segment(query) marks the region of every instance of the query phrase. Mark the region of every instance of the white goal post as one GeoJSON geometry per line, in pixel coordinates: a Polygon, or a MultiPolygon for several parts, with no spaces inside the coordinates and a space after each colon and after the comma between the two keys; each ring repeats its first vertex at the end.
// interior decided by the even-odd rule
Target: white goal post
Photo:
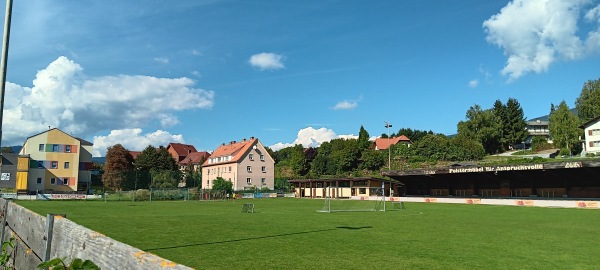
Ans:
{"type": "Polygon", "coordinates": [[[334,212],[355,212],[378,211],[386,211],[385,202],[386,201],[385,194],[381,188],[376,189],[375,193],[368,196],[353,196],[349,198],[334,198],[333,196],[332,187],[326,187],[324,191],[324,204],[322,208],[319,212],[325,212],[329,213],[334,212]]]}

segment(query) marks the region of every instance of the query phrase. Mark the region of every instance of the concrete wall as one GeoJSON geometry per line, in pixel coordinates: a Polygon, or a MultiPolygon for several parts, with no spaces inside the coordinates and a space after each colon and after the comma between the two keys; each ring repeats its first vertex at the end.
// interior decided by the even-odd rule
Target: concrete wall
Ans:
{"type": "Polygon", "coordinates": [[[51,240],[49,259],[60,258],[66,258],[66,263],[75,258],[92,261],[102,269],[192,269],[175,263],[117,241],[79,225],[65,218],[55,217],[50,239],[48,237],[49,227],[46,218],[12,202],[0,198],[0,210],[6,218],[4,241],[14,236],[16,243],[10,262],[17,269],[36,269],[37,265],[43,261],[46,255],[48,239],[51,240]]]}

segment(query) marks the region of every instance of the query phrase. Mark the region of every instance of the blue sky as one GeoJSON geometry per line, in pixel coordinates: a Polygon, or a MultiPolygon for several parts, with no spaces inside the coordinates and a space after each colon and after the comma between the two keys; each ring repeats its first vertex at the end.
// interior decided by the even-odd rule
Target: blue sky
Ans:
{"type": "Polygon", "coordinates": [[[386,132],[384,121],[392,123],[392,133],[403,127],[453,135],[470,106],[476,104],[489,109],[496,99],[517,98],[529,119],[548,114],[551,103],[557,104],[564,100],[572,107],[586,81],[600,78],[600,2],[588,0],[561,1],[555,0],[504,1],[459,0],[435,1],[425,0],[383,1],[326,0],[294,1],[257,0],[253,1],[186,0],[170,1],[87,1],[30,0],[14,2],[8,66],[2,145],[21,145],[27,137],[53,127],[93,142],[96,156],[104,155],[107,147],[119,143],[131,150],[177,142],[192,144],[199,150],[212,151],[222,143],[253,136],[275,149],[299,143],[315,146],[334,138],[356,136],[362,124],[373,138],[386,132]]]}

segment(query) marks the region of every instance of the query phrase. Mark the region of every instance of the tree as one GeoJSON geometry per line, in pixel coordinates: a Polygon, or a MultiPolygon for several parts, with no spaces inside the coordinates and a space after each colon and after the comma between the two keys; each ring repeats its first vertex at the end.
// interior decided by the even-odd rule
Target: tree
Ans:
{"type": "Polygon", "coordinates": [[[509,127],[508,129],[507,122],[508,122],[507,107],[500,100],[496,100],[493,106],[492,112],[493,112],[495,116],[501,119],[501,130],[500,139],[501,149],[497,149],[503,151],[508,150],[508,143],[506,137],[506,133],[507,135],[509,127]]]}
{"type": "Polygon", "coordinates": [[[565,101],[562,101],[549,116],[549,129],[554,145],[562,149],[565,148],[571,153],[573,153],[573,147],[578,146],[578,138],[580,134],[579,123],[579,119],[570,110],[565,101]]]}
{"type": "Polygon", "coordinates": [[[369,148],[372,144],[372,143],[369,139],[369,133],[365,130],[363,126],[361,125],[359,133],[358,142],[357,140],[359,150],[363,151],[364,150],[369,148]]]}
{"type": "Polygon", "coordinates": [[[307,174],[310,168],[304,152],[303,146],[300,144],[298,144],[293,147],[293,151],[291,153],[290,160],[290,164],[292,168],[292,170],[296,176],[302,176],[307,174]]]}
{"type": "Polygon", "coordinates": [[[149,171],[157,167],[158,153],[157,149],[153,146],[152,145],[148,145],[142,152],[139,153],[135,159],[135,166],[138,170],[145,171],[149,171]]]}
{"type": "Polygon", "coordinates": [[[381,151],[369,149],[367,149],[362,152],[361,159],[359,166],[360,169],[365,169],[373,171],[378,170],[385,164],[386,160],[384,153],[381,151]]]}
{"type": "Polygon", "coordinates": [[[228,193],[232,193],[233,191],[232,185],[233,186],[232,182],[228,181],[221,177],[217,177],[214,181],[213,179],[213,184],[212,189],[215,190],[223,190],[227,192],[228,193]]]}
{"type": "Polygon", "coordinates": [[[4,153],[14,153],[13,148],[9,146],[5,146],[7,147],[2,147],[2,148],[1,152],[4,153]]]}
{"type": "Polygon", "coordinates": [[[393,137],[395,136],[399,136],[403,135],[407,137],[414,143],[416,142],[426,135],[431,134],[435,134],[430,130],[431,131],[420,130],[408,128],[401,128],[396,135],[392,136],[393,137]]]}
{"type": "Polygon", "coordinates": [[[177,162],[173,157],[167,150],[164,146],[160,146],[157,152],[157,153],[154,170],[159,171],[178,171],[178,167],[177,162]]]}
{"type": "Polygon", "coordinates": [[[275,178],[274,181],[274,189],[277,190],[281,190],[285,192],[288,192],[290,188],[288,179],[287,178],[283,178],[279,177],[281,178],[275,178]]]}
{"type": "Polygon", "coordinates": [[[481,143],[486,151],[486,153],[492,154],[493,153],[497,153],[501,145],[501,134],[502,126],[500,118],[495,115],[492,110],[482,110],[479,105],[476,104],[470,108],[466,114],[467,120],[458,122],[458,134],[468,138],[472,138],[481,143]]]}
{"type": "Polygon", "coordinates": [[[506,105],[506,118],[502,119],[503,123],[504,137],[505,140],[508,145],[513,147],[523,141],[527,138],[528,133],[526,129],[527,125],[525,120],[524,113],[518,101],[510,97],[506,105]]]}
{"type": "Polygon", "coordinates": [[[102,181],[105,187],[116,190],[120,190],[125,179],[127,173],[133,169],[133,158],[127,149],[125,149],[121,144],[117,144],[107,148],[106,159],[104,166],[104,173],[102,177],[102,181]]]}
{"type": "Polygon", "coordinates": [[[320,176],[329,174],[327,169],[328,167],[328,163],[327,165],[328,160],[327,156],[320,151],[319,151],[317,155],[313,160],[311,164],[311,174],[317,177],[321,177],[320,176]]]}
{"type": "Polygon", "coordinates": [[[582,122],[586,122],[596,117],[600,116],[600,79],[595,80],[591,80],[586,82],[583,87],[581,91],[580,95],[576,100],[575,105],[579,118],[582,122]]]}
{"type": "Polygon", "coordinates": [[[154,188],[166,189],[167,188],[174,188],[178,187],[179,179],[181,179],[181,173],[178,171],[171,171],[165,170],[163,171],[155,171],[152,175],[152,182],[151,187],[154,188]]]}

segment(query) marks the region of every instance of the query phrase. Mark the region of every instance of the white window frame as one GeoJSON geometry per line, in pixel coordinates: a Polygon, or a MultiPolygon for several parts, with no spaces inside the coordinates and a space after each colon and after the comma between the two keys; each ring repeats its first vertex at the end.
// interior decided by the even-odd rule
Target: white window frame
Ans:
{"type": "Polygon", "coordinates": [[[70,167],[70,162],[64,162],[64,169],[69,169],[70,167]]]}
{"type": "Polygon", "coordinates": [[[45,150],[45,145],[43,144],[39,144],[39,150],[40,152],[44,152],[45,150]]]}
{"type": "Polygon", "coordinates": [[[69,183],[69,178],[63,178],[63,185],[67,185],[68,187],[69,183]]]}
{"type": "Polygon", "coordinates": [[[73,146],[69,145],[65,145],[65,152],[67,153],[71,153],[71,147],[73,146]]]}
{"type": "Polygon", "coordinates": [[[58,167],[58,161],[51,161],[51,169],[57,169],[58,167]]]}
{"type": "Polygon", "coordinates": [[[266,184],[266,178],[262,177],[264,178],[261,178],[261,184],[264,185],[266,184]]]}
{"type": "Polygon", "coordinates": [[[261,170],[262,170],[263,173],[266,173],[267,169],[266,171],[266,166],[262,166],[261,170]]]}
{"type": "Polygon", "coordinates": [[[246,180],[248,182],[245,182],[249,185],[253,184],[252,183],[252,181],[251,177],[247,177],[246,180]]]}
{"type": "Polygon", "coordinates": [[[247,171],[248,173],[252,173],[252,167],[251,166],[247,166],[247,171]]]}
{"type": "Polygon", "coordinates": [[[254,159],[253,154],[249,154],[249,160],[253,161],[254,159]]]}
{"type": "Polygon", "coordinates": [[[264,161],[264,155],[261,154],[260,156],[260,160],[263,161],[264,161]]]}

